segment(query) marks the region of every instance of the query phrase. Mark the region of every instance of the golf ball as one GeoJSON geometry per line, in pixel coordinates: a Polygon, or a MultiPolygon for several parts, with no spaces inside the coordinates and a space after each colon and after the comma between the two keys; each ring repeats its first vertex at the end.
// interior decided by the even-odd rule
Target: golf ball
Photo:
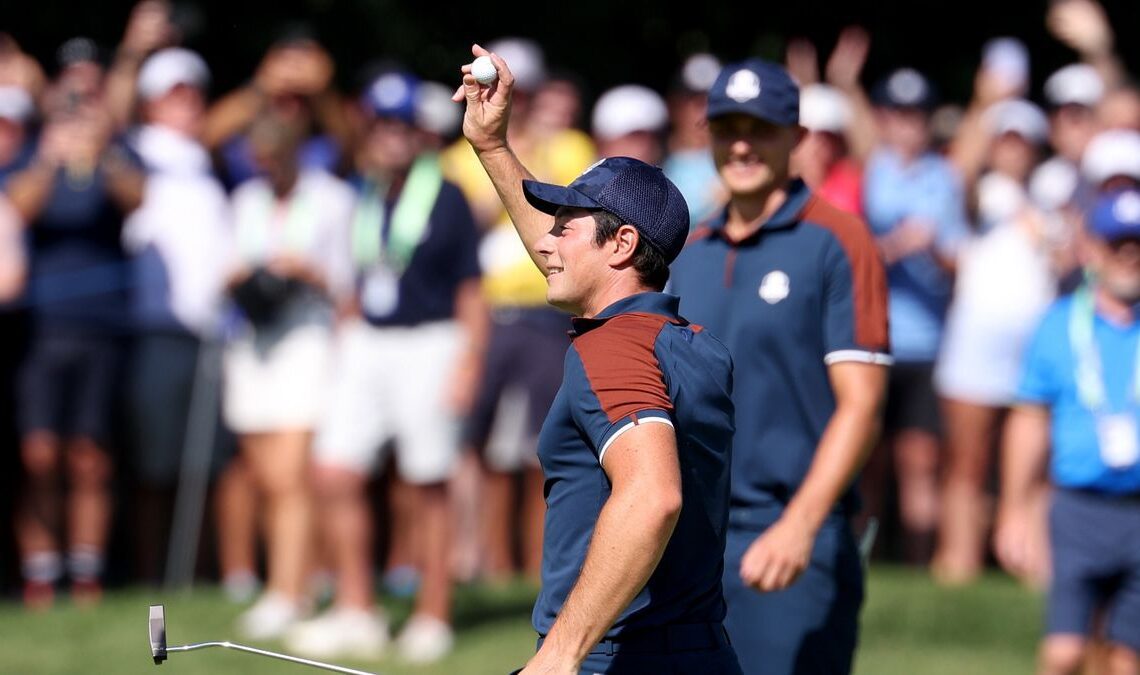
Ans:
{"type": "Polygon", "coordinates": [[[486,85],[493,83],[497,78],[497,73],[494,64],[489,56],[484,55],[476,58],[471,65],[471,73],[479,83],[486,85]]]}

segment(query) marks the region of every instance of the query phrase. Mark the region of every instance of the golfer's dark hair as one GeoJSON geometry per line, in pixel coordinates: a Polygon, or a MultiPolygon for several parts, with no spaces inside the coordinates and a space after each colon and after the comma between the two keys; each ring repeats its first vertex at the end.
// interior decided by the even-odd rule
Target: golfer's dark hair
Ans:
{"type": "MultiPolygon", "coordinates": [[[[639,233],[638,243],[633,255],[632,264],[642,284],[658,291],[663,290],[669,278],[669,266],[663,254],[639,233]]],[[[597,210],[591,212],[596,223],[595,244],[601,246],[614,238],[622,225],[626,224],[624,220],[612,213],[604,210],[597,210]]]]}

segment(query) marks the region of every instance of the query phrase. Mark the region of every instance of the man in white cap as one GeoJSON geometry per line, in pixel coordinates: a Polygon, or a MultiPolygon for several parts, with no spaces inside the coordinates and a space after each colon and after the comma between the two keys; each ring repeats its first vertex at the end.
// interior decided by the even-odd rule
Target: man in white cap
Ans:
{"type": "Polygon", "coordinates": [[[636,84],[626,84],[609,89],[598,98],[593,109],[591,126],[599,156],[605,157],[620,156],[632,157],[653,165],[660,165],[664,153],[663,134],[668,123],[668,112],[663,98],[650,88],[636,84]]]}

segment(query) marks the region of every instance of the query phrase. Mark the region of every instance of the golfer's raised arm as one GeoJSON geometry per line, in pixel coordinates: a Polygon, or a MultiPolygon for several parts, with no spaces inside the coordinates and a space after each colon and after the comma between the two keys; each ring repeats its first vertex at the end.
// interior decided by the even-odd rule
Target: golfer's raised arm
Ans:
{"type": "Polygon", "coordinates": [[[546,274],[545,259],[535,252],[535,243],[553,227],[553,218],[531,207],[524,196],[521,181],[534,178],[510,148],[507,139],[507,131],[514,77],[503,59],[474,44],[471,52],[476,56],[489,55],[498,73],[498,79],[490,85],[480,85],[471,73],[469,64],[463,66],[463,83],[452,98],[456,101],[466,100],[466,109],[462,125],[463,131],[491,180],[530,256],[542,272],[546,274]]]}

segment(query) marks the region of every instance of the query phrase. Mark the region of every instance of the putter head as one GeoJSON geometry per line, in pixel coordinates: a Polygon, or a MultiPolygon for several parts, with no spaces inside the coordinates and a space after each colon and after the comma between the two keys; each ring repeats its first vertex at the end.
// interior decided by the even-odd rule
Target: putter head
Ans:
{"type": "Polygon", "coordinates": [[[149,639],[151,652],[154,663],[158,665],[167,659],[167,644],[165,622],[164,605],[151,605],[149,608],[149,639]]]}

